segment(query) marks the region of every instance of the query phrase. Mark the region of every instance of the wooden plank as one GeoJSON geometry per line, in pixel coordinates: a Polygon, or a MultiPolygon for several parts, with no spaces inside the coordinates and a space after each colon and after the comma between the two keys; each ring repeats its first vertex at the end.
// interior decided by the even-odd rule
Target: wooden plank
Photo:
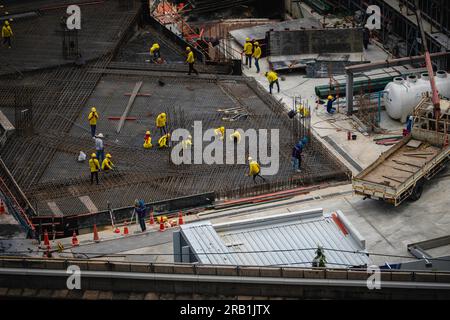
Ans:
{"type": "Polygon", "coordinates": [[[120,133],[121,130],[125,122],[125,119],[129,113],[129,112],[138,92],[140,89],[143,83],[142,81],[138,82],[137,82],[133,90],[132,95],[131,95],[125,110],[120,120],[117,128],[116,133],[120,133]]]}
{"type": "Polygon", "coordinates": [[[392,161],[398,164],[403,165],[408,165],[418,168],[422,168],[422,166],[417,165],[401,161],[393,159],[392,160],[392,161]]]}
{"type": "Polygon", "coordinates": [[[405,181],[398,180],[392,177],[384,176],[385,175],[381,176],[386,179],[389,179],[399,183],[403,183],[405,181]]]}

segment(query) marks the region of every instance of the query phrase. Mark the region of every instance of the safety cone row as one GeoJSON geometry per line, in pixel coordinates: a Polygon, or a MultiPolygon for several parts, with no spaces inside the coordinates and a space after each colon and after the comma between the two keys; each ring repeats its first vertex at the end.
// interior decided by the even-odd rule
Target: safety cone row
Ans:
{"type": "Polygon", "coordinates": [[[129,233],[127,221],[125,221],[123,232],[123,235],[128,235],[129,233]]]}
{"type": "Polygon", "coordinates": [[[97,224],[94,224],[93,229],[93,238],[94,242],[100,242],[100,237],[99,239],[98,231],[96,225],[97,224]]]}
{"type": "Polygon", "coordinates": [[[5,206],[3,200],[0,200],[0,214],[4,214],[6,213],[5,206]]]}
{"type": "Polygon", "coordinates": [[[72,242],[72,246],[79,246],[79,240],[78,242],[77,236],[75,231],[73,231],[72,242]]]}

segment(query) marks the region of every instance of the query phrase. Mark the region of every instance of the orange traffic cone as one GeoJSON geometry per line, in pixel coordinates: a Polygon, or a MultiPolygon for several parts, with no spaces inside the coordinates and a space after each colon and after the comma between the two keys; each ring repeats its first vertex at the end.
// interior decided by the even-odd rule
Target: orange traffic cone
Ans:
{"type": "Polygon", "coordinates": [[[178,225],[180,225],[184,224],[182,212],[180,210],[178,217],[178,225]]]}
{"type": "Polygon", "coordinates": [[[48,233],[46,229],[44,232],[44,246],[48,248],[49,250],[50,246],[49,238],[48,233]]]}
{"type": "Polygon", "coordinates": [[[4,200],[0,200],[0,214],[5,214],[6,211],[5,208],[3,201],[4,200]]]}
{"type": "Polygon", "coordinates": [[[123,235],[128,235],[129,233],[128,226],[127,225],[127,221],[125,221],[125,223],[123,231],[123,235]]]}
{"type": "Polygon", "coordinates": [[[163,219],[161,219],[160,222],[160,226],[159,230],[160,232],[164,232],[165,231],[165,227],[163,219]]]}
{"type": "Polygon", "coordinates": [[[96,225],[97,224],[94,224],[93,229],[93,234],[94,232],[93,238],[94,242],[100,242],[100,237],[99,239],[98,231],[96,225]]]}
{"type": "Polygon", "coordinates": [[[154,220],[153,210],[150,214],[150,219],[149,224],[152,225],[153,225],[155,221],[154,220]]]}
{"type": "Polygon", "coordinates": [[[115,227],[114,232],[115,233],[120,233],[120,229],[117,227],[115,227]]]}
{"type": "Polygon", "coordinates": [[[72,244],[72,246],[79,246],[79,244],[76,233],[77,232],[73,231],[72,244]]]}

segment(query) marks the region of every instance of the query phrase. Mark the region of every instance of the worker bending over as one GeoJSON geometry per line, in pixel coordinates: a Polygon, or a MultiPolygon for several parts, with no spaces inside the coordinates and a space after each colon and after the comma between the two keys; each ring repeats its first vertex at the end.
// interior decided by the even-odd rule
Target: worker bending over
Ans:
{"type": "Polygon", "coordinates": [[[255,42],[254,45],[254,49],[253,56],[255,60],[255,66],[257,70],[256,73],[260,73],[259,60],[262,54],[262,52],[258,42],[255,42]]]}
{"type": "Polygon", "coordinates": [[[189,65],[189,70],[188,75],[191,75],[192,70],[195,74],[199,74],[197,70],[194,67],[195,59],[194,54],[190,47],[187,47],[186,49],[187,55],[187,57],[186,61],[189,65]]]}
{"type": "Polygon", "coordinates": [[[11,48],[12,44],[11,43],[11,37],[13,36],[13,32],[11,27],[8,21],[6,19],[2,28],[2,33],[3,43],[4,45],[8,45],[8,48],[11,48]]]}
{"type": "Polygon", "coordinates": [[[96,128],[97,122],[99,118],[99,114],[97,112],[95,107],[93,107],[92,106],[91,111],[88,116],[89,124],[90,124],[91,132],[92,137],[95,137],[96,132],[96,128]]]}
{"type": "Polygon", "coordinates": [[[167,148],[169,147],[170,139],[170,133],[167,133],[167,134],[163,136],[158,140],[158,144],[159,148],[167,148]]]}
{"type": "Polygon", "coordinates": [[[256,182],[256,177],[258,177],[262,179],[264,183],[265,182],[267,181],[261,176],[260,171],[260,166],[256,160],[252,160],[254,159],[251,157],[248,158],[249,164],[249,176],[253,177],[253,180],[255,184],[256,182]]]}
{"type": "Polygon", "coordinates": [[[150,54],[154,56],[153,57],[156,61],[159,57],[160,59],[160,47],[158,43],[154,43],[150,49],[150,54]]]}
{"type": "Polygon", "coordinates": [[[235,144],[236,144],[240,143],[241,137],[240,131],[236,130],[230,135],[230,139],[232,139],[235,144]]]}
{"type": "Polygon", "coordinates": [[[159,130],[161,136],[167,134],[167,127],[166,129],[167,123],[167,117],[166,113],[161,113],[157,116],[156,121],[156,125],[159,130]]]}
{"type": "Polygon", "coordinates": [[[108,153],[102,163],[101,169],[104,171],[114,170],[114,165],[111,160],[112,157],[111,154],[108,153]]]}
{"type": "Polygon", "coordinates": [[[336,109],[334,108],[333,107],[333,102],[338,98],[337,94],[333,99],[333,96],[329,95],[327,98],[326,106],[327,110],[328,113],[331,114],[335,113],[336,109]]]}
{"type": "Polygon", "coordinates": [[[275,83],[277,85],[278,93],[280,92],[280,88],[279,84],[278,77],[277,73],[273,71],[268,71],[270,72],[266,72],[265,75],[269,82],[269,91],[271,95],[272,93],[272,89],[275,83]]]}
{"type": "Polygon", "coordinates": [[[253,48],[252,41],[251,43],[250,38],[247,37],[244,46],[243,52],[245,55],[245,63],[248,68],[251,68],[252,60],[253,48]]]}
{"type": "Polygon", "coordinates": [[[146,131],[146,134],[145,134],[143,147],[146,149],[148,149],[152,147],[152,140],[150,135],[150,131],[146,131]]]}
{"type": "Polygon", "coordinates": [[[91,173],[90,178],[91,186],[93,183],[93,179],[95,176],[97,185],[99,184],[98,172],[100,168],[100,166],[99,162],[96,158],[96,154],[94,153],[91,154],[91,158],[89,161],[90,171],[91,173]]]}
{"type": "Polygon", "coordinates": [[[222,126],[217,128],[214,131],[215,135],[221,140],[223,140],[225,135],[225,128],[222,126]]]}

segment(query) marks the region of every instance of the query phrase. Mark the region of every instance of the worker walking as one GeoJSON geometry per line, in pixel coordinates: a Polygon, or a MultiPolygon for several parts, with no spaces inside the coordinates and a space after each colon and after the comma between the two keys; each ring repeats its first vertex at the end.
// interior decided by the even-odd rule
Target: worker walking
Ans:
{"type": "Polygon", "coordinates": [[[148,149],[152,147],[152,140],[150,135],[150,131],[146,131],[146,134],[145,134],[143,147],[146,149],[148,149]]]}
{"type": "Polygon", "coordinates": [[[194,54],[191,48],[189,47],[187,47],[186,50],[187,54],[187,58],[186,61],[189,65],[189,70],[188,75],[191,75],[191,72],[193,72],[198,75],[199,74],[197,70],[194,67],[195,59],[194,54]]]}
{"type": "Polygon", "coordinates": [[[255,42],[254,45],[254,49],[253,56],[255,60],[255,66],[257,70],[256,73],[260,73],[259,60],[262,54],[262,52],[258,42],[255,42]]]}
{"type": "Polygon", "coordinates": [[[93,183],[93,179],[95,176],[97,185],[99,184],[98,172],[100,168],[100,166],[99,162],[96,158],[96,154],[94,153],[91,154],[91,158],[89,161],[90,170],[91,174],[90,178],[91,186],[93,183]]]}
{"type": "Polygon", "coordinates": [[[247,37],[246,40],[246,44],[245,42],[243,52],[245,55],[245,63],[248,68],[251,68],[252,60],[253,48],[252,41],[251,43],[250,38],[247,37]]]}
{"type": "Polygon", "coordinates": [[[170,139],[170,133],[168,133],[160,138],[159,137],[158,144],[159,148],[167,148],[169,147],[170,139]]]}
{"type": "Polygon", "coordinates": [[[334,114],[336,110],[337,109],[333,108],[333,103],[338,97],[339,96],[334,97],[330,95],[327,98],[326,106],[328,114],[334,114]]]}
{"type": "Polygon", "coordinates": [[[146,231],[145,219],[146,209],[144,201],[136,199],[135,202],[134,207],[142,232],[146,231]]]}
{"type": "Polygon", "coordinates": [[[155,61],[159,58],[160,58],[160,47],[158,43],[154,43],[150,49],[150,53],[153,57],[155,61]]]}
{"type": "Polygon", "coordinates": [[[251,157],[248,158],[249,164],[249,176],[253,177],[253,180],[255,184],[256,182],[256,177],[258,177],[262,179],[264,183],[265,182],[267,181],[261,176],[260,171],[260,166],[256,160],[252,160],[254,159],[251,157]]]}
{"type": "Polygon", "coordinates": [[[280,88],[279,84],[278,77],[277,73],[273,71],[268,71],[270,72],[266,72],[265,75],[269,82],[269,91],[271,95],[274,84],[278,85],[277,86],[278,93],[280,92],[280,88]]]}
{"type": "Polygon", "coordinates": [[[108,153],[102,163],[101,169],[106,172],[112,170],[114,170],[114,164],[112,162],[111,158],[112,158],[111,154],[108,153]]]}
{"type": "Polygon", "coordinates": [[[9,23],[6,19],[2,28],[2,33],[3,43],[4,45],[8,45],[8,48],[11,48],[12,45],[11,40],[12,35],[13,37],[13,32],[11,27],[9,23]]]}
{"type": "Polygon", "coordinates": [[[100,133],[94,138],[95,142],[96,156],[100,164],[101,163],[102,163],[105,157],[104,156],[104,144],[102,138],[103,140],[104,136],[102,133],[100,133]]]}
{"type": "Polygon", "coordinates": [[[97,122],[99,118],[99,114],[97,112],[95,107],[93,107],[92,106],[91,111],[88,116],[89,123],[91,128],[91,133],[92,137],[95,137],[96,132],[96,128],[97,122]]]}
{"type": "Polygon", "coordinates": [[[167,117],[166,113],[163,112],[158,115],[156,119],[156,125],[159,130],[161,136],[167,134],[167,117]]]}

